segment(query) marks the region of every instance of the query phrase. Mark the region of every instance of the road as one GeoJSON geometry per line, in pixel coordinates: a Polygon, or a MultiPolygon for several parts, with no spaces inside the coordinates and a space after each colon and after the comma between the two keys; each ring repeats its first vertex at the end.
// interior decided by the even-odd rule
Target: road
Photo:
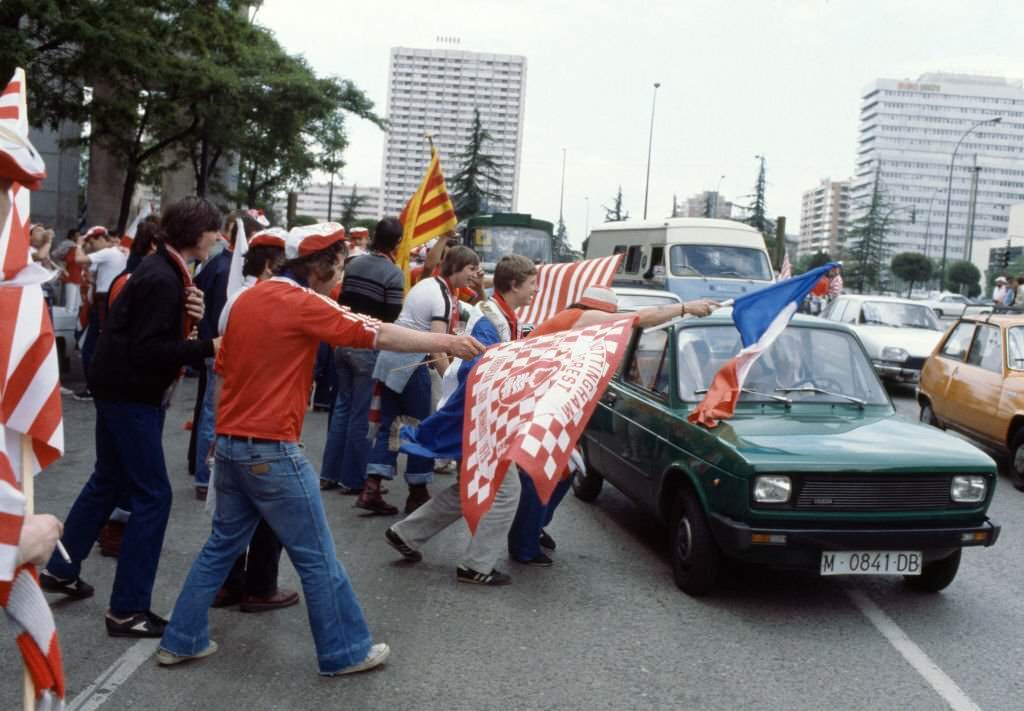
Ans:
{"type": "MultiPolygon", "coordinates": [[[[303,605],[257,616],[229,610],[211,610],[212,633],[221,651],[207,660],[169,669],[158,667],[150,656],[156,642],[108,639],[102,622],[114,570],[114,561],[95,555],[84,563],[83,577],[97,586],[97,596],[86,601],[54,601],[73,709],[363,709],[811,709],[1022,709],[1024,678],[1021,673],[1024,572],[1018,558],[1024,538],[1024,498],[1003,480],[996,494],[991,516],[1005,526],[995,548],[967,550],[958,580],[941,595],[912,594],[896,579],[832,579],[761,572],[741,574],[716,596],[698,600],[682,595],[672,583],[662,529],[610,487],[590,506],[569,496],[550,531],[559,542],[554,568],[536,569],[501,562],[514,575],[514,585],[501,589],[470,588],[454,582],[454,565],[468,535],[460,523],[427,547],[423,564],[401,564],[382,538],[389,519],[357,517],[350,498],[330,492],[324,496],[340,556],[352,578],[376,637],[394,647],[391,661],[382,670],[346,678],[326,679],[318,677],[303,605]]],[[[202,504],[194,499],[184,460],[193,381],[186,381],[167,419],[165,442],[175,499],[155,591],[154,610],[169,613],[187,571],[210,527],[202,504]]],[[[64,398],[68,454],[37,483],[38,509],[64,515],[89,474],[93,457],[91,404],[64,398]]],[[[2,638],[6,673],[0,679],[0,709],[16,708],[20,695],[11,635],[2,638]]],[[[319,464],[327,416],[316,412],[308,417],[303,440],[314,464],[319,464]]],[[[916,417],[911,390],[893,391],[900,413],[916,417]]],[[[296,572],[283,562],[282,585],[298,588],[296,572]]]]}

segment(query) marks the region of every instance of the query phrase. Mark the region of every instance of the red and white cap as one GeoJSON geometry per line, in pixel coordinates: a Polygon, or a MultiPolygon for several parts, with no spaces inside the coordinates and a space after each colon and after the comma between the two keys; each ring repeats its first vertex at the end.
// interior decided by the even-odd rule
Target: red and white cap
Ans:
{"type": "Polygon", "coordinates": [[[364,227],[354,227],[349,230],[348,239],[352,242],[369,238],[369,230],[364,227]]]}
{"type": "Polygon", "coordinates": [[[345,229],[341,224],[329,222],[305,226],[295,227],[289,233],[286,249],[286,256],[290,259],[308,256],[327,248],[336,242],[345,240],[345,229]]]}
{"type": "Polygon", "coordinates": [[[109,233],[106,227],[100,226],[93,226],[87,230],[84,236],[86,240],[97,237],[107,237],[109,233]]]}
{"type": "Polygon", "coordinates": [[[617,296],[611,288],[600,286],[591,286],[584,290],[582,297],[578,301],[579,304],[585,307],[610,313],[616,313],[618,310],[618,301],[617,296]]]}
{"type": "Polygon", "coordinates": [[[255,233],[248,241],[249,248],[261,246],[285,249],[289,238],[289,234],[287,230],[279,227],[273,227],[255,233]]]}

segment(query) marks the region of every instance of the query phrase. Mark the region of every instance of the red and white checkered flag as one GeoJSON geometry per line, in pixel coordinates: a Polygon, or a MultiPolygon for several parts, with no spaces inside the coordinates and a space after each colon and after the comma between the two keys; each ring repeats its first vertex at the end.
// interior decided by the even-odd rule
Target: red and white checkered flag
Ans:
{"type": "Polygon", "coordinates": [[[619,254],[608,257],[585,260],[579,262],[556,264],[543,264],[538,266],[538,290],[530,305],[515,311],[520,323],[538,325],[579,300],[587,287],[594,286],[609,286],[624,255],[619,254]]]}
{"type": "Polygon", "coordinates": [[[566,467],[572,452],[598,400],[618,366],[632,332],[636,317],[627,317],[607,324],[506,343],[487,350],[467,377],[463,435],[463,457],[460,477],[463,514],[472,532],[489,508],[510,464],[515,464],[532,478],[541,500],[546,502],[566,467]]]}

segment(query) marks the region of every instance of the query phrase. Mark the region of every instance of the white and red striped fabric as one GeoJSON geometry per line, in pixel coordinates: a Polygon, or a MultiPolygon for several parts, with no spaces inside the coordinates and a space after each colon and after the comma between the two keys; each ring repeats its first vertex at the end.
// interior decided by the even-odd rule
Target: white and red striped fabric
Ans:
{"type": "Polygon", "coordinates": [[[464,516],[471,532],[490,508],[510,464],[515,464],[532,478],[541,501],[546,503],[565,468],[598,400],[619,365],[633,330],[635,315],[599,325],[506,343],[489,348],[474,366],[467,379],[463,429],[463,452],[460,494],[464,516]]]}
{"type": "Polygon", "coordinates": [[[538,325],[579,300],[586,288],[593,286],[609,286],[624,255],[619,254],[607,257],[560,264],[543,264],[538,266],[538,291],[530,305],[516,310],[516,314],[521,324],[538,325]]]}
{"type": "Polygon", "coordinates": [[[779,271],[778,280],[790,279],[792,275],[792,268],[787,252],[784,256],[782,264],[779,271]]]}
{"type": "Polygon", "coordinates": [[[0,377],[0,587],[0,603],[16,632],[16,641],[34,685],[38,709],[62,709],[65,689],[61,656],[52,613],[38,585],[34,565],[17,566],[17,549],[27,502],[21,491],[22,461],[29,461],[33,476],[62,455],[64,444],[57,358],[54,333],[40,284],[52,275],[30,261],[28,238],[29,218],[29,188],[35,188],[45,176],[45,166],[28,141],[24,70],[16,69],[14,77],[0,96],[0,178],[10,182],[0,217],[0,377]],[[27,441],[31,450],[22,452],[27,441]]]}

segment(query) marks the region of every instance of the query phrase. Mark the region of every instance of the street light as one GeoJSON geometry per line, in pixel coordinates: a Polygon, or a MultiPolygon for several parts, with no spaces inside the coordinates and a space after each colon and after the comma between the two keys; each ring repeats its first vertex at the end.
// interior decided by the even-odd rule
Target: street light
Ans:
{"type": "Polygon", "coordinates": [[[726,176],[725,175],[721,175],[716,186],[715,192],[714,213],[711,217],[713,218],[717,218],[718,214],[720,191],[720,187],[722,183],[726,176]]]}
{"type": "Polygon", "coordinates": [[[589,195],[584,197],[586,204],[585,228],[584,235],[584,241],[589,237],[589,195]]]}
{"type": "Polygon", "coordinates": [[[947,191],[947,201],[945,215],[942,258],[940,268],[940,275],[939,287],[940,291],[944,288],[945,282],[946,267],[951,200],[952,181],[956,155],[961,144],[966,137],[977,128],[986,124],[996,124],[1002,121],[1002,117],[996,117],[980,121],[971,126],[961,135],[954,148],[950,163],[948,176],[947,191]]]}
{"type": "Polygon", "coordinates": [[[651,161],[653,141],[653,131],[657,91],[660,85],[658,81],[653,84],[654,89],[652,101],[652,107],[650,124],[649,141],[646,176],[644,199],[643,220],[647,219],[649,185],[651,161]]]}

